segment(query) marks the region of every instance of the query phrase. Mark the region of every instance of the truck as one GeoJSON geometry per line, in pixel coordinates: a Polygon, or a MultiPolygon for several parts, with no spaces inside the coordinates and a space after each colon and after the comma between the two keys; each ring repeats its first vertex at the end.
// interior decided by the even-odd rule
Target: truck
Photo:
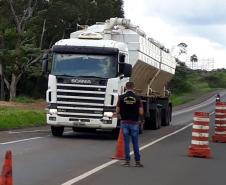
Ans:
{"type": "Polygon", "coordinates": [[[160,127],[169,125],[172,117],[172,104],[170,100],[170,92],[167,88],[167,84],[172,78],[175,72],[176,64],[176,60],[165,47],[152,38],[147,37],[146,33],[137,26],[131,23],[130,19],[120,18],[111,18],[103,22],[98,22],[91,26],[87,26],[83,29],[71,33],[69,39],[63,39],[56,42],[51,49],[51,53],[43,55],[43,71],[48,74],[48,88],[46,92],[46,100],[48,104],[48,110],[46,114],[47,124],[51,126],[51,131],[53,136],[62,136],[65,127],[70,127],[75,131],[107,131],[117,135],[120,125],[120,120],[115,113],[118,97],[125,92],[124,88],[127,81],[134,81],[136,94],[139,95],[144,105],[145,115],[144,123],[140,125],[140,133],[144,129],[159,129],[160,127]]]}

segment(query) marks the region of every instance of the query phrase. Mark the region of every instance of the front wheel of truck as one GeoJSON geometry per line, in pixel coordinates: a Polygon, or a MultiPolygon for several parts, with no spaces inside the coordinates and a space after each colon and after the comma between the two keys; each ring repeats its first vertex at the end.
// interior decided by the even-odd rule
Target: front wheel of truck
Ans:
{"type": "Polygon", "coordinates": [[[117,138],[118,140],[120,129],[118,128],[116,128],[112,130],[112,138],[116,140],[117,138]]]}
{"type": "Polygon", "coordinates": [[[57,136],[58,137],[62,136],[64,131],[64,127],[62,126],[57,126],[59,127],[55,126],[51,126],[51,131],[53,136],[57,136]]]}

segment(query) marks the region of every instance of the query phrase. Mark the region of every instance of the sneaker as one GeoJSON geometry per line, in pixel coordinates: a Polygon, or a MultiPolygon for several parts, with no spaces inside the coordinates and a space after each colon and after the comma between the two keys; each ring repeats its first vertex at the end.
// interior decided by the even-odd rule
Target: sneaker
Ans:
{"type": "Polygon", "coordinates": [[[122,166],[126,167],[130,167],[130,161],[124,161],[126,162],[122,163],[122,166]]]}
{"type": "Polygon", "coordinates": [[[143,163],[142,165],[140,161],[136,161],[134,166],[137,167],[143,167],[143,163]]]}

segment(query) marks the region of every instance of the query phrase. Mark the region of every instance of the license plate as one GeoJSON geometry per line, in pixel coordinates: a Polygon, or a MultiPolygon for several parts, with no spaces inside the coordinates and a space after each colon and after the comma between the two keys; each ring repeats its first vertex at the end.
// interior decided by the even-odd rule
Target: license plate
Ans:
{"type": "Polygon", "coordinates": [[[79,127],[85,127],[87,125],[85,123],[79,122],[73,122],[73,125],[79,127]]]}

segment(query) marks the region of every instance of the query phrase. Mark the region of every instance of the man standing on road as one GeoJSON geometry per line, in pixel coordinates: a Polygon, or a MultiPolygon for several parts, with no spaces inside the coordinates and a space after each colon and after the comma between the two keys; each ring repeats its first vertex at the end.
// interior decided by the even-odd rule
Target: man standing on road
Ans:
{"type": "Polygon", "coordinates": [[[139,125],[138,121],[140,116],[143,117],[144,113],[143,106],[141,100],[138,96],[136,96],[133,90],[134,88],[134,83],[132,82],[127,82],[126,85],[126,93],[122,95],[119,96],[119,98],[116,109],[117,114],[120,114],[121,118],[121,125],[124,141],[125,161],[125,163],[123,163],[123,166],[130,166],[130,135],[131,137],[133,146],[135,161],[135,166],[138,167],[143,167],[143,166],[140,162],[140,156],[138,140],[139,132],[139,125]]]}

